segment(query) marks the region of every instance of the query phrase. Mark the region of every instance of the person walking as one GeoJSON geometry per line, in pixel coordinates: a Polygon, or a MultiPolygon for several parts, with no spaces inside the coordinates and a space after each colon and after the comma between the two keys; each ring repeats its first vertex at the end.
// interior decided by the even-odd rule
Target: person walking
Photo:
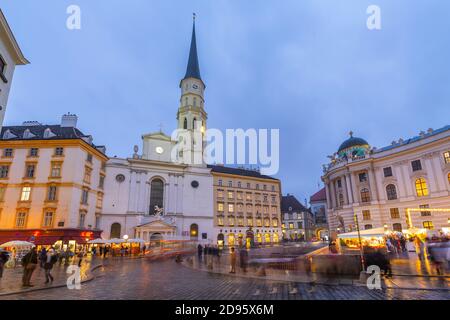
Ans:
{"type": "Polygon", "coordinates": [[[235,273],[236,261],[236,255],[235,248],[233,247],[231,248],[230,257],[230,273],[235,273]]]}
{"type": "Polygon", "coordinates": [[[55,251],[52,247],[47,254],[46,260],[44,265],[45,275],[46,280],[45,283],[53,282],[54,280],[53,276],[51,275],[51,271],[55,262],[57,261],[57,256],[55,251]]]}
{"type": "Polygon", "coordinates": [[[77,256],[79,259],[78,263],[78,267],[82,267],[81,266],[83,260],[83,258],[85,255],[84,249],[81,249],[78,254],[77,256]]]}
{"type": "Polygon", "coordinates": [[[24,288],[25,287],[33,287],[30,282],[31,280],[32,275],[38,263],[38,256],[37,252],[36,247],[33,247],[22,259],[22,265],[24,269],[23,274],[22,280],[24,288]]]}
{"type": "Polygon", "coordinates": [[[7,252],[0,249],[0,279],[2,278],[4,269],[4,265],[5,265],[9,258],[9,256],[7,252]]]}
{"type": "Polygon", "coordinates": [[[248,254],[247,250],[245,248],[241,248],[240,251],[240,267],[245,274],[247,272],[248,254]]]}
{"type": "Polygon", "coordinates": [[[45,247],[40,251],[39,258],[40,267],[43,268],[46,260],[47,255],[47,251],[45,247]]]}
{"type": "Polygon", "coordinates": [[[146,246],[145,243],[142,249],[142,254],[145,255],[146,251],[146,246]]]}
{"type": "Polygon", "coordinates": [[[200,244],[198,244],[197,248],[198,258],[201,259],[203,251],[203,246],[200,244]]]}

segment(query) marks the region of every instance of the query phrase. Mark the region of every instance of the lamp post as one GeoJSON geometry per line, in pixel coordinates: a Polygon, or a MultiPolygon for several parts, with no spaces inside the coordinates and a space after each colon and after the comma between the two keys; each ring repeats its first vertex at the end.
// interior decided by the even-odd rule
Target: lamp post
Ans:
{"type": "MultiPolygon", "coordinates": [[[[126,233],[123,237],[123,239],[126,241],[124,242],[128,244],[128,241],[129,237],[126,233]]],[[[131,251],[131,246],[130,248],[130,253],[131,251]]]]}
{"type": "Polygon", "coordinates": [[[363,249],[362,241],[360,231],[358,217],[356,213],[354,213],[354,219],[357,230],[358,235],[358,239],[360,248],[360,256],[362,268],[363,273],[365,270],[365,265],[363,249]]]}

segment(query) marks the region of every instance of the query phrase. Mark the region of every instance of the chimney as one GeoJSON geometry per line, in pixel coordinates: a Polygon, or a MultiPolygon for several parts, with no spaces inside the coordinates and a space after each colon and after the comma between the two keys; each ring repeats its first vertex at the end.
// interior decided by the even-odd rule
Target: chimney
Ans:
{"type": "Polygon", "coordinates": [[[63,115],[61,119],[61,127],[76,127],[78,118],[75,114],[70,114],[70,112],[68,113],[63,115]]]}

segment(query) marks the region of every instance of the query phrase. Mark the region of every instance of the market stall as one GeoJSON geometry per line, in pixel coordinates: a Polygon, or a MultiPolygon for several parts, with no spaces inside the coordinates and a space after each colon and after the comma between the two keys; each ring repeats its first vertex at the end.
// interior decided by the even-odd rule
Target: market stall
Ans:
{"type": "Polygon", "coordinates": [[[359,234],[361,239],[362,247],[381,248],[386,248],[386,243],[385,238],[386,234],[384,228],[374,228],[376,229],[361,230],[358,235],[358,231],[346,233],[336,235],[338,239],[338,244],[341,250],[355,250],[360,248],[359,244],[359,234]]]}
{"type": "Polygon", "coordinates": [[[18,240],[13,240],[15,241],[11,241],[1,244],[0,247],[1,248],[10,253],[10,258],[6,264],[5,267],[9,268],[10,267],[14,267],[20,264],[21,261],[24,255],[30,251],[32,247],[36,247],[34,246],[36,245],[30,242],[18,240]]]}

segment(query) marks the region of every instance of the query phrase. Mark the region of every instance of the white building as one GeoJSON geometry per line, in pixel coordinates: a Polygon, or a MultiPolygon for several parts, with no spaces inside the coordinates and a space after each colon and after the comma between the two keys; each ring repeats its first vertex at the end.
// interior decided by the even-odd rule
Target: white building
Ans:
{"type": "Polygon", "coordinates": [[[10,89],[14,72],[16,65],[25,65],[29,63],[22,53],[16,40],[1,9],[0,10],[0,131],[3,124],[10,89]]]}
{"type": "MultiPolygon", "coordinates": [[[[213,209],[213,177],[205,164],[195,165],[178,164],[171,160],[172,147],[177,143],[161,131],[142,135],[142,153],[138,154],[139,148],[135,145],[133,156],[126,159],[112,158],[107,164],[107,175],[105,183],[105,205],[102,216],[101,223],[104,238],[119,238],[125,235],[142,238],[146,241],[177,237],[215,241],[217,236],[214,228],[213,209]]],[[[195,24],[193,30],[188,64],[185,77],[180,82],[181,94],[177,117],[178,128],[192,132],[200,125],[203,133],[206,127],[207,114],[204,109],[204,94],[205,86],[200,76],[196,45],[195,24]]],[[[202,156],[202,149],[196,151],[193,144],[186,144],[177,156],[183,159],[202,156]]]]}
{"type": "Polygon", "coordinates": [[[395,141],[389,146],[380,149],[370,148],[368,143],[363,139],[352,136],[342,144],[333,156],[330,164],[324,166],[324,174],[322,178],[326,187],[327,211],[330,230],[337,232],[346,232],[355,230],[357,220],[361,229],[366,229],[384,227],[390,230],[427,229],[435,232],[448,230],[450,219],[450,125],[437,130],[430,129],[410,139],[395,141]]]}

